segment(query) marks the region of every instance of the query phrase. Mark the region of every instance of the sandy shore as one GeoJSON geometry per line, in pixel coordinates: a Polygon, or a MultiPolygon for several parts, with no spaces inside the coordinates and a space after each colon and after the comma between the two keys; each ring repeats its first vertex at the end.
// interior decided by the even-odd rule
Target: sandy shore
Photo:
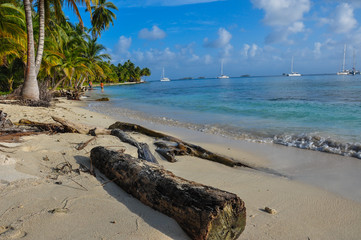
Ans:
{"type": "MultiPolygon", "coordinates": [[[[53,169],[68,160],[74,169],[81,165],[89,166],[89,151],[96,146],[103,146],[113,149],[124,149],[128,154],[136,155],[136,149],[111,136],[99,136],[84,149],[79,151],[75,149],[77,144],[89,140],[92,136],[66,133],[68,134],[42,135],[23,137],[22,142],[7,148],[0,146],[0,239],[172,239],[189,239],[174,220],[144,205],[112,183],[101,185],[108,180],[98,173],[96,178],[86,173],[59,175],[53,169]]],[[[160,164],[181,177],[235,193],[245,201],[247,209],[247,222],[246,229],[239,239],[361,239],[361,203],[358,199],[358,193],[353,197],[316,184],[311,184],[303,174],[299,179],[296,170],[305,169],[310,160],[294,169],[293,179],[265,172],[243,168],[232,168],[215,163],[191,157],[179,157],[177,163],[168,163],[155,154],[160,164]],[[271,215],[263,211],[265,206],[277,209],[277,214],[271,215]]],[[[293,153],[300,158],[325,158],[325,153],[321,155],[280,148],[270,154],[258,153],[255,145],[243,148],[234,143],[202,136],[202,134],[163,126],[160,130],[174,134],[212,150],[262,168],[269,168],[282,173],[289,172],[288,156],[293,153]],[[278,160],[286,164],[276,164],[278,160]]],[[[7,113],[9,119],[15,122],[22,118],[42,122],[53,122],[51,116],[62,117],[72,121],[105,128],[117,120],[108,116],[86,110],[80,107],[82,103],[62,100],[52,108],[35,108],[13,105],[0,104],[0,109],[7,113]]],[[[152,146],[151,139],[138,134],[133,136],[140,141],[147,142],[152,146]]],[[[319,180],[311,177],[311,182],[319,180]]]]}

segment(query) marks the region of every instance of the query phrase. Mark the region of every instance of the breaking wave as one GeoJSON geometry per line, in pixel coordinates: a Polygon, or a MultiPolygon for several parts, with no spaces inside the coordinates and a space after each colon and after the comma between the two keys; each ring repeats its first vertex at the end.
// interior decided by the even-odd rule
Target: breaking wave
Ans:
{"type": "Polygon", "coordinates": [[[274,136],[273,143],[288,146],[317,151],[331,153],[346,156],[353,157],[361,159],[361,143],[345,143],[336,141],[332,139],[318,136],[312,136],[303,134],[295,136],[288,135],[284,135],[274,136]]]}

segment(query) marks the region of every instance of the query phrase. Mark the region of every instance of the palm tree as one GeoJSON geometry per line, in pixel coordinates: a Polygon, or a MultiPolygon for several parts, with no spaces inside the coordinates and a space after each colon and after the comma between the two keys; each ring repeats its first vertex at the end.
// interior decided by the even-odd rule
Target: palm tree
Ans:
{"type": "Polygon", "coordinates": [[[24,12],[20,7],[15,5],[12,3],[8,2],[8,3],[5,2],[0,4],[0,37],[3,38],[10,38],[14,40],[18,40],[26,37],[26,34],[24,30],[25,28],[25,16],[24,12]]]}
{"type": "MultiPolygon", "coordinates": [[[[107,54],[101,53],[107,49],[101,44],[97,43],[97,39],[95,38],[89,38],[87,42],[86,40],[84,43],[83,53],[83,57],[88,60],[88,68],[93,72],[93,76],[98,78],[105,79],[109,77],[109,73],[110,71],[109,67],[105,64],[102,62],[105,60],[110,60],[111,58],[109,54],[107,54]]],[[[82,86],[86,78],[85,78],[75,87],[82,86]]]]}
{"type": "Polygon", "coordinates": [[[151,74],[150,70],[147,68],[143,68],[141,71],[140,75],[142,76],[140,77],[145,76],[150,76],[151,74]]]}
{"type": "Polygon", "coordinates": [[[6,65],[9,60],[11,61],[16,58],[21,58],[25,60],[24,55],[25,55],[26,47],[25,17],[25,14],[22,8],[10,2],[0,4],[0,65],[6,65]]]}
{"type": "Polygon", "coordinates": [[[32,14],[32,6],[30,0],[23,0],[25,11],[27,31],[27,59],[25,79],[21,94],[24,99],[39,100],[39,89],[37,80],[35,60],[34,37],[33,27],[32,14]]]}
{"type": "Polygon", "coordinates": [[[118,10],[118,8],[111,2],[106,2],[106,0],[99,0],[99,4],[91,7],[92,11],[92,18],[91,22],[93,27],[92,30],[93,37],[95,37],[100,36],[102,31],[108,29],[111,22],[114,26],[113,19],[117,19],[116,18],[115,14],[109,9],[118,10]]]}
{"type": "MultiPolygon", "coordinates": [[[[60,0],[45,0],[37,0],[39,15],[39,34],[38,49],[36,59],[35,57],[34,40],[34,36],[32,14],[32,4],[30,0],[23,0],[25,10],[27,33],[27,61],[25,79],[21,94],[23,99],[39,100],[39,90],[38,86],[37,77],[40,67],[42,59],[44,47],[45,35],[45,6],[50,6],[50,3],[53,3],[54,7],[60,7],[64,1],[60,0]]],[[[80,15],[76,4],[77,0],[72,0],[68,0],[69,5],[71,5],[73,9],[82,23],[80,15]]],[[[78,0],[86,3],[88,9],[90,9],[90,0],[78,0]]]]}

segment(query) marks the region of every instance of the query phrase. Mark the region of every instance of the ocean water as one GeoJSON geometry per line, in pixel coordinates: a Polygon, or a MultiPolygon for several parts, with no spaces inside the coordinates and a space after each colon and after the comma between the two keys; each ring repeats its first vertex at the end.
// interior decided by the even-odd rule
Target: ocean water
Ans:
{"type": "Polygon", "coordinates": [[[200,131],[227,136],[231,138],[273,143],[361,158],[361,75],[351,76],[320,75],[316,76],[287,77],[283,76],[267,77],[250,77],[223,79],[208,79],[174,80],[169,82],[151,81],[143,84],[114,86],[105,87],[104,92],[96,91],[95,95],[111,98],[111,102],[93,102],[89,107],[93,110],[113,115],[124,114],[169,124],[183,126],[200,131]]]}

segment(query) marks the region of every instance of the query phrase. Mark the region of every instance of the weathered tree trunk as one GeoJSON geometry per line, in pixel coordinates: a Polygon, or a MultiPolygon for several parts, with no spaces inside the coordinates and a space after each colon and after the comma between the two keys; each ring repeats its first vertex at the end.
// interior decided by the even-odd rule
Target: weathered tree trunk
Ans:
{"type": "Polygon", "coordinates": [[[35,60],[34,39],[33,31],[32,16],[31,4],[30,0],[23,0],[25,11],[27,30],[27,60],[25,76],[25,80],[22,89],[21,93],[21,97],[24,99],[39,100],[39,89],[37,80],[35,60]]]}
{"type": "Polygon", "coordinates": [[[92,148],[90,157],[93,164],[110,179],[116,179],[115,182],[123,189],[145,204],[175,219],[185,232],[193,239],[237,239],[245,228],[246,222],[246,209],[244,203],[237,195],[187,180],[176,176],[171,172],[164,169],[161,166],[144,161],[119,152],[107,150],[103,147],[92,148]]]}

